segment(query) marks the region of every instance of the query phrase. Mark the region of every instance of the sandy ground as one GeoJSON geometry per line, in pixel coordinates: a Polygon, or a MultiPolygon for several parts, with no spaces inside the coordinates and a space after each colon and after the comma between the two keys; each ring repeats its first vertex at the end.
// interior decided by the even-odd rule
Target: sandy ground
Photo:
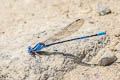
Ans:
{"type": "Polygon", "coordinates": [[[0,3],[0,80],[120,80],[120,53],[120,0],[1,0],[0,3]],[[80,23],[75,23],[74,27],[75,26],[81,26],[73,33],[60,39],[61,40],[77,37],[85,35],[94,34],[98,32],[106,31],[108,35],[96,37],[84,40],[80,40],[67,43],[50,47],[42,50],[49,53],[46,55],[41,55],[35,58],[27,53],[27,48],[30,44],[33,46],[39,42],[43,42],[47,40],[52,43],[51,37],[59,37],[59,35],[54,35],[59,32],[64,31],[63,29],[69,26],[72,22],[79,19],[84,20],[83,25],[80,23]],[[109,51],[118,58],[116,62],[109,66],[90,66],[93,64],[97,64],[101,57],[107,52],[109,56],[109,51]],[[99,4],[107,6],[111,11],[111,13],[100,16],[97,10],[99,4]],[[82,65],[81,62],[84,62],[91,65],[82,65]],[[65,55],[69,53],[71,55],[65,55]]]}

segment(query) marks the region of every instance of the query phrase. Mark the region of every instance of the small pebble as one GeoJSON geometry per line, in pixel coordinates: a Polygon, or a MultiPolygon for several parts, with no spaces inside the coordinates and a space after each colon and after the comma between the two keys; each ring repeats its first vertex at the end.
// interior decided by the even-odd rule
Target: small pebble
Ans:
{"type": "Polygon", "coordinates": [[[0,34],[5,34],[5,32],[0,32],[0,34]]]}
{"type": "Polygon", "coordinates": [[[24,24],[27,24],[26,20],[25,22],[24,20],[24,24]]]}
{"type": "Polygon", "coordinates": [[[117,59],[118,58],[114,55],[112,54],[114,53],[111,53],[107,52],[106,54],[105,52],[105,56],[104,54],[101,59],[98,63],[98,65],[103,66],[108,66],[115,62],[117,59]]]}
{"type": "Polygon", "coordinates": [[[33,14],[32,12],[32,16],[35,16],[34,12],[33,14]]]}
{"type": "Polygon", "coordinates": [[[99,61],[99,65],[102,66],[108,66],[115,62],[117,59],[117,57],[115,56],[111,57],[107,57],[103,58],[99,61]]]}
{"type": "Polygon", "coordinates": [[[58,47],[54,47],[53,50],[54,51],[58,51],[58,47]]]}
{"type": "Polygon", "coordinates": [[[110,14],[111,13],[111,9],[109,9],[106,5],[100,4],[98,4],[96,9],[98,14],[101,16],[105,16],[103,15],[110,14]]]}

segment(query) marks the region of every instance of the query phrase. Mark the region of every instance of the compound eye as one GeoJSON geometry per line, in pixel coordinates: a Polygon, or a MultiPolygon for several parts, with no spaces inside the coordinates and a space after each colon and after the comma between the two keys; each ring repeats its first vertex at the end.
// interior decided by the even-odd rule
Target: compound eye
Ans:
{"type": "Polygon", "coordinates": [[[32,47],[30,45],[28,48],[28,53],[31,54],[32,54],[32,47]]]}

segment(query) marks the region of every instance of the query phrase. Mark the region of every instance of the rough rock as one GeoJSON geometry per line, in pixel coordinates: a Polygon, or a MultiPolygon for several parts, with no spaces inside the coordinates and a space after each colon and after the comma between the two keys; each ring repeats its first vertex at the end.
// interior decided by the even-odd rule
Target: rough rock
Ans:
{"type": "MultiPolygon", "coordinates": [[[[102,16],[96,16],[96,5],[101,2],[101,0],[1,0],[0,3],[0,80],[64,80],[64,76],[67,75],[65,79],[70,80],[120,80],[120,65],[118,59],[115,64],[105,67],[99,66],[101,65],[95,66],[90,66],[96,64],[97,60],[101,59],[101,54],[97,58],[96,56],[103,51],[102,50],[106,51],[106,48],[114,47],[109,45],[116,40],[120,41],[120,30],[118,29],[120,24],[120,9],[119,4],[120,6],[120,0],[103,0],[102,3],[106,3],[105,6],[107,5],[109,10],[106,10],[106,8],[100,9],[100,15],[104,15],[109,14],[111,9],[112,13],[113,11],[112,15],[102,16]],[[60,41],[69,39],[82,36],[96,34],[96,33],[106,31],[108,35],[92,37],[92,38],[78,40],[62,44],[55,45],[44,49],[40,53],[36,55],[36,59],[27,53],[27,47],[36,45],[39,42],[43,42],[47,40],[51,37],[56,37],[55,34],[61,31],[69,25],[74,21],[80,19],[84,19],[84,24],[80,26],[78,21],[78,26],[81,27],[73,32],[71,32],[75,27],[70,27],[73,29],[67,30],[71,33],[70,36],[67,32],[68,37],[63,35],[67,33],[61,34],[64,36],[61,40],[55,40],[60,41]]],[[[116,57],[120,60],[120,54],[115,50],[112,52],[118,54],[116,57]]],[[[53,41],[48,41],[48,43],[55,42],[53,41]]]]}
{"type": "Polygon", "coordinates": [[[111,9],[108,8],[110,7],[108,7],[104,4],[98,4],[96,10],[97,8],[97,13],[101,16],[103,16],[111,13],[111,9]]]}
{"type": "Polygon", "coordinates": [[[117,59],[118,58],[114,55],[115,54],[109,51],[108,52],[104,52],[106,53],[102,56],[101,60],[98,62],[98,65],[102,66],[106,66],[110,65],[116,61],[117,59]]]}

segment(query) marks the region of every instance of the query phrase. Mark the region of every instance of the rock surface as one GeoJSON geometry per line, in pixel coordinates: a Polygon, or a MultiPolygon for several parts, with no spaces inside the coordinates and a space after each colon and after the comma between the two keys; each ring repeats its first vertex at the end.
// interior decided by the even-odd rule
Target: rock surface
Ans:
{"type": "MultiPolygon", "coordinates": [[[[1,0],[0,3],[0,80],[109,80],[111,79],[116,80],[120,80],[120,56],[118,44],[120,44],[120,29],[119,24],[120,26],[120,1],[118,0],[1,0]],[[99,32],[106,31],[108,35],[93,37],[88,39],[84,39],[70,42],[62,44],[52,46],[44,49],[33,57],[27,53],[27,46],[33,46],[39,42],[44,42],[52,37],[60,37],[54,35],[57,33],[63,31],[64,28],[69,27],[70,24],[79,19],[83,20],[85,23],[76,23],[73,25],[81,27],[69,35],[69,34],[74,28],[67,31],[69,33],[63,33],[70,36],[63,36],[59,41],[87,35],[95,34],[99,32]],[[101,57],[107,53],[107,50],[111,50],[113,48],[112,52],[116,54],[113,54],[119,59],[113,64],[107,66],[102,66],[98,65],[99,60],[101,60],[101,57]],[[108,5],[108,11],[104,8],[102,8],[103,12],[99,14],[105,15],[109,12],[109,8],[112,12],[112,13],[106,16],[101,16],[97,15],[96,10],[96,5],[103,4],[108,5]],[[116,43],[117,40],[117,45],[116,43]]],[[[55,42],[50,40],[48,43],[55,42]]]]}
{"type": "Polygon", "coordinates": [[[104,54],[98,64],[98,65],[103,66],[108,66],[115,62],[117,59],[118,58],[114,55],[115,54],[109,51],[105,51],[107,52],[105,53],[104,54]]]}
{"type": "Polygon", "coordinates": [[[98,4],[97,9],[97,13],[101,16],[103,16],[111,13],[111,11],[106,5],[102,4],[98,4]]]}

